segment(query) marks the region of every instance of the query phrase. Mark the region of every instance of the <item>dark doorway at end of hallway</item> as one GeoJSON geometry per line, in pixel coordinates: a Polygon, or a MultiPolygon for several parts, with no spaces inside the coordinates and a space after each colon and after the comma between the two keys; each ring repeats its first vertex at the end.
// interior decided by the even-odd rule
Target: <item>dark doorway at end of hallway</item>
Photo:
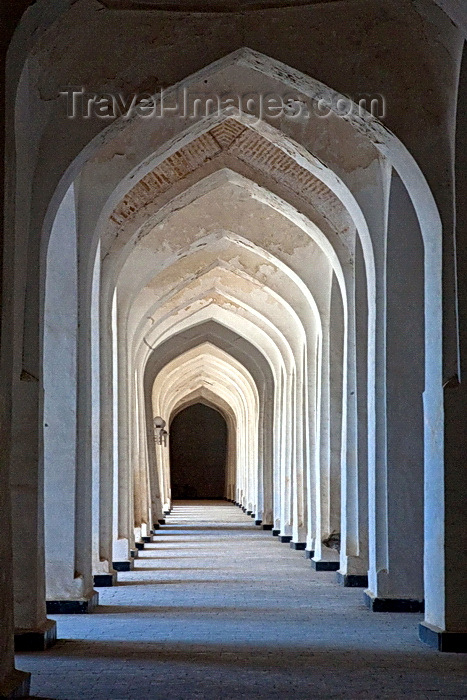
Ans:
{"type": "Polygon", "coordinates": [[[173,420],[170,427],[170,456],[171,490],[172,499],[216,499],[223,498],[225,491],[225,478],[227,447],[227,428],[225,420],[219,412],[201,403],[196,403],[182,410],[173,420]]]}

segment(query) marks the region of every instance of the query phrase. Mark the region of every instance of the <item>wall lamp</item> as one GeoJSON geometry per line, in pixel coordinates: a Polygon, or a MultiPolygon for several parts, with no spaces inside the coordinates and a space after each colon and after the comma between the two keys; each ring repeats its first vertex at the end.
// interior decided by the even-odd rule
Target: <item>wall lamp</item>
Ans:
{"type": "Polygon", "coordinates": [[[165,429],[166,422],[161,416],[156,416],[154,419],[154,428],[155,440],[156,444],[160,445],[167,446],[167,439],[168,433],[165,429]]]}

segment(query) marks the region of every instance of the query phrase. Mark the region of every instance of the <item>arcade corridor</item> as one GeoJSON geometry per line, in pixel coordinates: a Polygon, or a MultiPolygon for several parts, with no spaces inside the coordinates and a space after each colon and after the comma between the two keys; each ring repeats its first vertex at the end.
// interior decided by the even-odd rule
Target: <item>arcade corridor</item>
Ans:
{"type": "Polygon", "coordinates": [[[467,534],[466,519],[467,386],[467,0],[1,0],[9,18],[0,29],[4,51],[4,208],[0,247],[0,700],[31,696],[50,700],[345,699],[467,698],[461,675],[467,644],[467,534]]]}
{"type": "Polygon", "coordinates": [[[234,699],[247,697],[287,700],[291,698],[409,698],[413,700],[466,697],[462,677],[466,657],[456,654],[439,654],[418,642],[413,634],[414,614],[369,613],[363,604],[361,589],[339,587],[332,572],[314,572],[303,555],[254,525],[252,520],[234,506],[222,501],[179,501],[163,526],[137,559],[134,571],[119,574],[119,586],[100,590],[100,605],[93,615],[57,615],[59,642],[46,652],[18,655],[17,667],[32,671],[31,696],[56,700],[130,700],[234,699]]]}

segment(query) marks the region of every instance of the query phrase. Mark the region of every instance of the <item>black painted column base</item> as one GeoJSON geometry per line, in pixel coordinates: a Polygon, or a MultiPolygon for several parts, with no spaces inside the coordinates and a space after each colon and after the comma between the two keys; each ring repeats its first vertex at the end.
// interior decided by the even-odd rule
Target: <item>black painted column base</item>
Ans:
{"type": "Polygon", "coordinates": [[[378,598],[368,590],[364,590],[363,596],[365,605],[373,612],[393,612],[416,613],[420,613],[424,612],[424,600],[407,599],[378,598]]]}
{"type": "Polygon", "coordinates": [[[155,531],[161,528],[159,523],[154,523],[153,525],[153,529],[151,531],[152,534],[156,534],[155,531]]]}
{"type": "Polygon", "coordinates": [[[343,574],[337,571],[336,580],[338,584],[344,587],[359,587],[368,588],[368,575],[343,574]]]}
{"type": "Polygon", "coordinates": [[[94,583],[94,587],[111,587],[117,585],[117,574],[115,570],[113,573],[97,574],[93,576],[94,583]]]}
{"type": "Polygon", "coordinates": [[[323,572],[336,571],[339,569],[340,563],[339,561],[330,561],[322,560],[318,561],[313,559],[311,561],[311,565],[314,570],[318,572],[323,572]]]}
{"type": "Polygon", "coordinates": [[[306,543],[304,542],[295,542],[291,541],[290,544],[290,548],[294,550],[303,551],[306,549],[306,543]]]}
{"type": "Polygon", "coordinates": [[[31,674],[14,669],[4,680],[0,687],[0,700],[9,700],[15,698],[25,698],[30,696],[30,680],[31,674]]]}
{"type": "Polygon", "coordinates": [[[256,518],[256,514],[252,512],[251,514],[250,512],[250,517],[254,519],[256,518]]]}
{"type": "Polygon", "coordinates": [[[283,543],[290,543],[292,539],[292,536],[284,535],[279,535],[278,537],[280,542],[283,543]]]}
{"type": "Polygon", "coordinates": [[[158,521],[159,525],[164,525],[166,524],[166,520],[164,519],[159,519],[158,521]]]}
{"type": "Polygon", "coordinates": [[[273,525],[271,524],[264,524],[263,522],[262,527],[262,529],[266,531],[271,531],[273,529],[273,525]]]}
{"type": "Polygon", "coordinates": [[[272,536],[277,537],[280,535],[280,530],[278,529],[272,529],[272,536]]]}
{"type": "Polygon", "coordinates": [[[127,560],[117,561],[112,562],[113,569],[118,572],[119,571],[121,572],[133,570],[134,568],[134,561],[132,558],[131,560],[127,560]]]}
{"type": "Polygon", "coordinates": [[[152,536],[142,536],[141,539],[143,543],[150,543],[154,540],[152,540],[152,536]]]}
{"type": "Polygon", "coordinates": [[[256,519],[255,521],[255,525],[257,526],[261,526],[262,524],[262,520],[256,519]]]}
{"type": "Polygon", "coordinates": [[[305,549],[305,559],[313,559],[314,555],[314,550],[309,550],[305,549]]]}
{"type": "Polygon", "coordinates": [[[94,591],[88,599],[72,600],[62,600],[46,601],[46,608],[47,614],[80,614],[91,613],[98,604],[99,596],[98,592],[94,591]]]}
{"type": "Polygon", "coordinates": [[[143,542],[136,542],[135,544],[135,548],[139,551],[140,551],[144,550],[145,546],[145,543],[143,542]]]}
{"type": "Polygon", "coordinates": [[[55,620],[47,620],[44,624],[42,628],[34,630],[27,630],[19,629],[15,630],[14,639],[14,647],[16,652],[33,651],[43,651],[53,646],[57,640],[57,626],[55,620]]]}
{"type": "Polygon", "coordinates": [[[441,652],[467,653],[467,632],[448,632],[428,623],[424,622],[419,624],[419,637],[420,641],[441,652]]]}
{"type": "Polygon", "coordinates": [[[166,515],[170,515],[171,511],[169,510],[165,511],[163,511],[163,514],[166,515]]]}
{"type": "Polygon", "coordinates": [[[136,549],[130,549],[130,556],[133,560],[134,559],[138,558],[139,554],[138,550],[136,549]]]}

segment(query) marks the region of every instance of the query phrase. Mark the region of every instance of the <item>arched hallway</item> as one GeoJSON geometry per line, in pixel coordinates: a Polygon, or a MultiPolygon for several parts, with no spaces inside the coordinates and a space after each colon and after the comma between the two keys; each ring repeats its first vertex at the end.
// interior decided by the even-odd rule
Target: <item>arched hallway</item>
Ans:
{"type": "MultiPolygon", "coordinates": [[[[239,642],[238,663],[247,667],[251,656],[282,656],[297,675],[296,695],[305,679],[295,655],[317,674],[320,660],[330,674],[344,665],[359,694],[364,693],[370,668],[391,670],[408,654],[428,695],[424,664],[438,656],[418,644],[448,655],[434,662],[436,688],[460,667],[449,652],[467,652],[466,436],[467,396],[467,149],[467,4],[454,0],[14,0],[9,19],[0,29],[5,47],[5,152],[0,349],[0,698],[27,696],[30,670],[39,676],[51,662],[59,677],[72,670],[76,651],[84,685],[93,664],[107,680],[120,661],[112,656],[120,643],[163,646],[167,672],[200,643],[211,657],[239,642]],[[216,506],[176,505],[201,496],[224,500],[216,506]],[[33,652],[20,659],[24,673],[15,669],[15,652],[33,652]],[[222,428],[218,434],[203,415],[215,416],[222,428]]],[[[265,674],[252,669],[257,693],[276,692],[265,674]]],[[[277,677],[278,687],[287,696],[286,681],[277,677]]],[[[144,664],[135,670],[145,684],[144,664]]],[[[400,675],[410,682],[410,664],[400,675]]]]}
{"type": "Polygon", "coordinates": [[[19,655],[18,666],[33,671],[32,694],[57,700],[134,700],[153,700],[158,697],[176,700],[192,698],[236,700],[243,697],[283,700],[291,698],[409,698],[413,700],[465,697],[465,658],[461,655],[438,655],[413,639],[413,614],[369,614],[362,601],[361,590],[337,586],[331,572],[313,572],[303,556],[253,524],[251,519],[226,501],[188,501],[176,503],[170,517],[137,559],[134,571],[120,574],[120,586],[101,590],[100,606],[93,615],[58,616],[58,631],[61,642],[44,654],[19,655]]]}

